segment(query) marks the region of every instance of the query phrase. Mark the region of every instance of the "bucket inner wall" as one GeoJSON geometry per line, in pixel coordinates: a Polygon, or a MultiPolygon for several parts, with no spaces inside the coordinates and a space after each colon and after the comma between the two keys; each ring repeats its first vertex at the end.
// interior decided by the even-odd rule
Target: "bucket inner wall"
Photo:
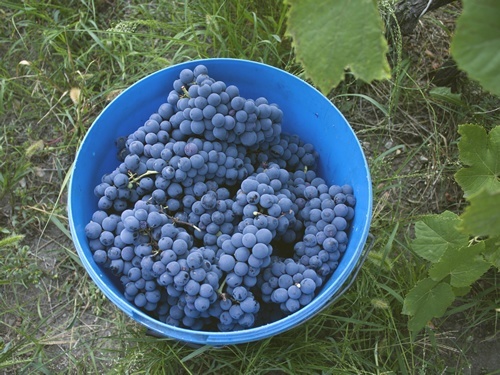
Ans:
{"type": "Polygon", "coordinates": [[[318,91],[302,80],[279,69],[251,61],[230,59],[207,59],[179,64],[156,72],[132,85],[107,106],[91,126],[84,139],[77,154],[69,186],[68,213],[73,241],[84,266],[93,280],[109,299],[132,318],[158,334],[194,344],[226,345],[242,343],[263,339],[291,329],[314,315],[326,305],[350,275],[362,253],[368,235],[372,211],[372,198],[371,181],[368,166],[360,145],[352,129],[344,117],[333,104],[318,91]],[[187,68],[193,69],[197,64],[204,64],[212,78],[224,81],[227,85],[234,84],[239,88],[241,97],[254,99],[264,96],[272,103],[278,104],[284,114],[282,124],[283,132],[298,135],[303,141],[313,144],[319,155],[319,174],[329,184],[349,184],[353,187],[356,198],[355,215],[350,229],[348,246],[338,267],[311,303],[283,319],[263,326],[232,332],[194,331],[165,324],[147,315],[124,298],[120,282],[97,265],[93,260],[84,229],[97,207],[97,199],[93,192],[95,186],[100,183],[102,175],[113,171],[119,164],[115,142],[118,137],[130,134],[143,124],[166,99],[181,70],[187,68]]]}

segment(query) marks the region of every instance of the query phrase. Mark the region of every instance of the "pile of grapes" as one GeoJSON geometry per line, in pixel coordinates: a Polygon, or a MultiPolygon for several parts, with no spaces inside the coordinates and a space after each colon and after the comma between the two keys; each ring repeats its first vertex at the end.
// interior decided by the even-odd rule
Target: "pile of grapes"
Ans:
{"type": "Polygon", "coordinates": [[[329,185],[314,172],[319,156],[312,145],[303,142],[298,136],[281,133],[282,111],[263,97],[252,100],[240,96],[238,87],[210,78],[206,66],[198,65],[194,70],[184,69],[175,81],[166,101],[133,133],[117,140],[119,167],[104,176],[93,192],[98,198],[98,206],[84,230],[95,262],[119,278],[126,299],[156,319],[171,325],[197,330],[235,331],[275,321],[309,304],[322,285],[337,267],[347,246],[349,226],[354,215],[355,198],[351,186],[329,185]]]}

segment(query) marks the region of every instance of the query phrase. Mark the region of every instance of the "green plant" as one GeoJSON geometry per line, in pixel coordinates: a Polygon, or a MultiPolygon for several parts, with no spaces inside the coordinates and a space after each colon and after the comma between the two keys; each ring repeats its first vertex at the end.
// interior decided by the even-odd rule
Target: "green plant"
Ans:
{"type": "MultiPolygon", "coordinates": [[[[462,125],[459,131],[463,137],[459,144],[460,160],[471,167],[459,169],[455,178],[463,189],[470,205],[461,217],[449,212],[427,217],[416,223],[416,236],[412,248],[415,253],[432,263],[428,277],[418,282],[405,298],[403,309],[404,314],[410,315],[409,327],[412,332],[419,332],[431,318],[443,316],[456,297],[466,294],[472,283],[476,281],[492,266],[498,267],[499,245],[500,170],[498,164],[500,157],[500,140],[498,127],[493,129],[488,138],[482,126],[462,125]]],[[[358,0],[338,3],[336,8],[326,1],[286,1],[289,6],[288,32],[292,36],[298,60],[303,63],[306,75],[326,94],[342,79],[344,68],[350,68],[355,77],[368,82],[388,76],[386,60],[379,57],[387,48],[373,1],[358,0]],[[359,35],[370,41],[374,49],[364,49],[359,35]],[[311,14],[312,22],[306,21],[304,15],[311,14]],[[329,66],[330,60],[337,70],[329,66]]],[[[500,25],[496,20],[500,17],[500,4],[493,0],[464,0],[463,13],[458,19],[456,32],[452,39],[451,54],[457,59],[458,65],[493,93],[499,94],[500,61],[498,53],[500,25]]],[[[441,88],[435,88],[429,93],[439,100],[444,100],[453,105],[464,106],[459,96],[441,88]]],[[[400,64],[396,64],[395,73],[399,76],[400,64]]],[[[400,61],[400,51],[396,57],[400,61]]]]}
{"type": "Polygon", "coordinates": [[[494,0],[465,0],[463,3],[463,14],[457,21],[457,29],[451,45],[451,54],[456,60],[459,67],[468,73],[470,77],[476,80],[486,89],[495,94],[500,95],[500,77],[498,73],[498,68],[500,64],[500,56],[496,52],[500,47],[500,40],[498,37],[500,30],[500,26],[497,21],[500,16],[500,6],[498,2],[494,0]]]}
{"type": "Polygon", "coordinates": [[[0,232],[6,236],[0,239],[0,285],[4,285],[12,283],[19,283],[25,286],[29,284],[37,283],[42,275],[42,272],[37,265],[34,254],[30,251],[29,245],[20,245],[25,236],[12,233],[1,227],[0,232]]]}
{"type": "Polygon", "coordinates": [[[487,136],[485,128],[475,125],[469,124],[460,126],[459,131],[462,137],[459,143],[460,159],[465,166],[456,173],[455,178],[465,192],[469,205],[461,216],[448,211],[435,215],[428,216],[415,224],[416,237],[412,244],[412,248],[415,253],[431,263],[427,278],[420,280],[404,299],[403,313],[410,316],[409,329],[414,332],[420,331],[433,318],[443,316],[457,296],[462,296],[469,292],[471,285],[475,282],[491,267],[500,268],[500,204],[500,126],[495,127],[487,136]]]}
{"type": "MultiPolygon", "coordinates": [[[[366,82],[389,78],[390,69],[385,54],[389,48],[383,34],[384,28],[375,0],[347,0],[339,1],[334,4],[326,0],[318,1],[308,0],[304,1],[284,0],[289,7],[287,33],[292,37],[297,59],[303,64],[306,75],[326,94],[343,79],[345,69],[349,69],[354,76],[366,82]]],[[[451,53],[456,59],[460,67],[493,93],[500,94],[500,79],[498,73],[500,60],[496,52],[500,46],[498,38],[500,27],[496,21],[500,16],[500,5],[494,0],[464,0],[463,13],[457,21],[457,30],[452,39],[451,53]]],[[[391,7],[386,0],[381,7],[391,7]]],[[[396,41],[402,36],[396,31],[396,41]]],[[[396,64],[396,74],[400,64],[396,64]]],[[[396,57],[400,60],[399,50],[396,57]]]]}
{"type": "Polygon", "coordinates": [[[31,172],[32,168],[29,158],[25,156],[28,154],[26,150],[22,150],[22,147],[13,147],[5,139],[0,141],[0,201],[6,197],[9,197],[10,204],[13,202],[13,198],[20,182],[31,172]]]}
{"type": "Polygon", "coordinates": [[[356,77],[368,82],[374,79],[386,79],[390,77],[389,73],[390,69],[385,55],[388,49],[387,43],[383,37],[382,32],[383,25],[378,13],[375,2],[371,0],[340,1],[290,0],[284,2],[290,6],[288,16],[288,25],[287,32],[292,38],[297,57],[304,67],[306,75],[326,94],[343,79],[345,69],[349,68],[356,77]]]}

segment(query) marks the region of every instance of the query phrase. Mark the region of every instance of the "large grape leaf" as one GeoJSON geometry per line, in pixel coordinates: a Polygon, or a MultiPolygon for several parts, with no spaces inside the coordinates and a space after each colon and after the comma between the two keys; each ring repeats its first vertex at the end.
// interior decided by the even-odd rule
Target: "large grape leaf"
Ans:
{"type": "Polygon", "coordinates": [[[474,236],[500,236],[500,189],[494,192],[491,192],[487,190],[482,190],[476,194],[470,196],[468,200],[470,204],[465,210],[461,217],[460,229],[464,232],[474,236]]]}
{"type": "Polygon", "coordinates": [[[377,79],[385,79],[390,77],[390,69],[386,56],[388,46],[383,34],[383,23],[374,0],[284,0],[289,7],[287,26],[287,34],[292,37],[292,41],[298,61],[303,65],[306,75],[325,95],[344,78],[344,69],[349,69],[358,78],[367,82],[377,79]]]}
{"type": "Polygon", "coordinates": [[[429,277],[418,282],[414,288],[409,292],[405,298],[403,305],[402,313],[411,316],[408,325],[410,330],[416,332],[420,330],[433,318],[440,317],[445,313],[447,308],[451,305],[455,298],[452,288],[449,284],[442,282],[438,283],[429,277]]]}
{"type": "Polygon", "coordinates": [[[483,241],[471,246],[464,246],[458,249],[454,248],[450,248],[445,251],[438,263],[433,264],[429,271],[429,276],[437,282],[442,280],[450,275],[450,282],[451,286],[459,288],[468,286],[476,281],[490,268],[491,264],[480,254],[485,250],[485,245],[483,241]]]}
{"type": "MultiPolygon", "coordinates": [[[[479,191],[484,188],[492,191],[496,191],[500,190],[500,125],[493,128],[488,135],[482,126],[471,124],[466,124],[459,127],[459,132],[462,136],[458,144],[460,162],[469,167],[461,168],[455,175],[455,179],[462,188],[466,197],[479,191]]],[[[500,49],[498,53],[500,56],[500,49]]]]}
{"type": "Polygon", "coordinates": [[[500,96],[500,0],[462,0],[463,6],[462,13],[457,20],[455,34],[452,40],[451,49],[451,53],[457,63],[459,68],[463,70],[473,79],[477,80],[486,89],[500,96]]]}
{"type": "Polygon", "coordinates": [[[412,243],[412,249],[421,257],[434,263],[438,261],[447,249],[458,249],[468,243],[468,236],[458,231],[457,226],[460,222],[460,218],[455,214],[449,211],[446,211],[438,215],[430,215],[425,217],[420,221],[415,224],[415,239],[412,243]]]}

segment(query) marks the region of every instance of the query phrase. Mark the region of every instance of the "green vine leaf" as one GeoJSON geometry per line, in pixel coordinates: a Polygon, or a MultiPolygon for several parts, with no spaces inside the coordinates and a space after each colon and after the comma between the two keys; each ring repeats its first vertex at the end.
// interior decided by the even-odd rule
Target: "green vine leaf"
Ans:
{"type": "Polygon", "coordinates": [[[455,175],[455,179],[462,188],[466,197],[477,192],[484,188],[493,191],[500,191],[500,126],[497,126],[487,134],[485,129],[481,126],[473,124],[466,124],[459,127],[459,132],[462,136],[458,144],[460,162],[469,167],[461,168],[455,175]]]}
{"type": "Polygon", "coordinates": [[[390,77],[390,69],[386,56],[388,46],[383,34],[383,23],[377,8],[376,2],[372,0],[284,0],[289,7],[287,26],[287,34],[292,37],[292,42],[295,49],[297,58],[303,66],[307,76],[325,95],[343,79],[345,73],[344,69],[350,69],[354,76],[366,82],[370,82],[376,79],[385,79],[390,77]]]}
{"type": "Polygon", "coordinates": [[[460,229],[464,232],[474,236],[498,236],[500,229],[500,190],[493,192],[486,190],[481,190],[480,192],[472,196],[470,196],[468,200],[470,204],[461,216],[462,222],[461,221],[460,229]]]}
{"type": "Polygon", "coordinates": [[[468,236],[458,231],[457,227],[460,222],[460,218],[455,214],[449,211],[446,211],[438,215],[430,215],[425,217],[420,221],[415,224],[415,239],[412,243],[412,249],[420,256],[425,259],[434,263],[438,262],[443,254],[449,249],[456,249],[468,244],[468,236]]]}
{"type": "Polygon", "coordinates": [[[485,260],[481,254],[485,249],[485,243],[482,241],[472,246],[465,246],[457,249],[453,248],[447,249],[441,258],[438,263],[433,264],[429,271],[429,276],[437,282],[442,280],[450,275],[450,285],[457,288],[467,287],[479,279],[491,266],[489,262],[485,260]]]}
{"type": "Polygon", "coordinates": [[[499,270],[500,270],[500,236],[495,236],[497,237],[490,238],[484,241],[485,245],[485,248],[484,255],[486,259],[490,264],[494,266],[499,270]]]}
{"type": "Polygon", "coordinates": [[[451,49],[451,53],[457,63],[459,68],[465,71],[471,78],[476,80],[486,89],[495,94],[500,95],[500,5],[499,0],[462,0],[463,8],[462,13],[457,20],[455,34],[452,40],[451,49]]]}
{"type": "Polygon", "coordinates": [[[430,89],[429,94],[432,98],[442,102],[448,103],[457,106],[466,107],[467,105],[461,98],[462,95],[458,93],[452,93],[451,88],[449,87],[437,87],[430,89]]]}
{"type": "Polygon", "coordinates": [[[404,301],[402,313],[411,316],[407,325],[411,331],[418,332],[433,318],[437,318],[442,316],[455,299],[455,296],[451,286],[444,282],[437,282],[429,277],[418,282],[414,288],[409,292],[404,301]]]}
{"type": "Polygon", "coordinates": [[[463,287],[452,287],[453,292],[456,297],[462,297],[467,295],[471,290],[471,286],[467,286],[463,287]]]}

